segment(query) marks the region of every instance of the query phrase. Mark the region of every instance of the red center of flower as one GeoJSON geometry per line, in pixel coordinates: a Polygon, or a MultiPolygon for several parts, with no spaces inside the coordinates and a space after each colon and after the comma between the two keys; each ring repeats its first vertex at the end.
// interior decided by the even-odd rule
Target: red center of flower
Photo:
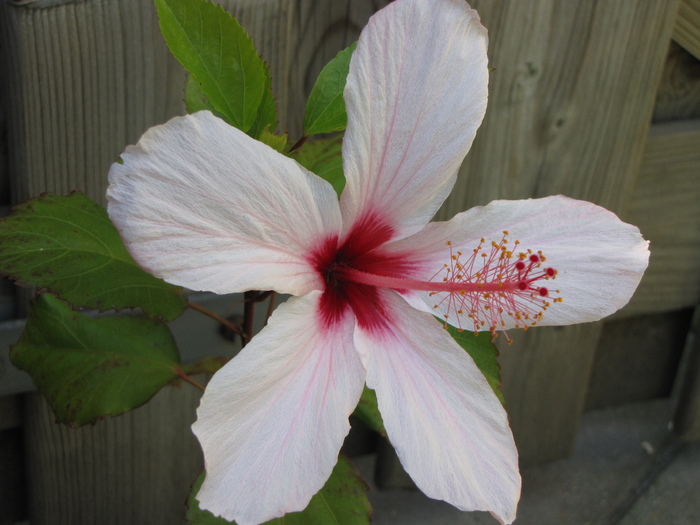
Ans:
{"type": "Polygon", "coordinates": [[[381,226],[381,222],[372,219],[360,222],[340,245],[337,238],[328,239],[314,255],[314,265],[327,283],[321,302],[322,315],[325,321],[332,324],[338,321],[348,309],[352,310],[360,326],[369,329],[381,328],[389,321],[378,289],[428,292],[426,296],[437,314],[450,324],[475,331],[488,330],[495,334],[506,326],[504,319],[510,317],[517,328],[527,328],[536,324],[551,305],[563,299],[551,295],[559,292],[543,285],[543,281],[554,279],[557,273],[553,268],[543,266],[546,259],[542,253],[519,249],[518,240],[509,245],[508,232],[504,232],[501,241],[487,244],[483,238],[467,257],[460,251],[455,251],[451,242],[447,242],[448,260],[429,280],[417,280],[406,276],[424,274],[423,265],[412,261],[410,255],[389,254],[381,248],[391,237],[392,229],[381,226]]]}
{"type": "Polygon", "coordinates": [[[368,329],[380,329],[390,322],[378,289],[387,287],[373,282],[368,283],[352,278],[353,272],[377,278],[400,278],[416,266],[404,257],[384,252],[381,247],[392,238],[393,231],[382,222],[373,217],[368,217],[359,221],[341,244],[337,237],[328,238],[312,256],[312,262],[326,283],[325,289],[321,299],[321,314],[325,323],[334,324],[339,321],[348,309],[352,311],[361,327],[368,329]]]}

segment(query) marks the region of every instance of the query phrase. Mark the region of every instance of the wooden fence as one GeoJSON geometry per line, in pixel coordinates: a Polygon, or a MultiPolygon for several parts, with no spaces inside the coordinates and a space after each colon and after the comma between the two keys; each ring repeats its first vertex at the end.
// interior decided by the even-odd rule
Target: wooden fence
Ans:
{"type": "MultiPolygon", "coordinates": [[[[571,452],[583,409],[669,395],[672,387],[680,394],[675,426],[685,438],[700,438],[700,348],[683,344],[692,326],[691,317],[700,295],[700,0],[566,0],[484,0],[473,3],[489,32],[491,73],[489,109],[456,187],[437,217],[445,220],[459,211],[497,199],[519,199],[560,193],[601,204],[638,226],[651,242],[651,264],[631,304],[606,322],[512,333],[515,343],[502,351],[504,391],[523,466],[562,458],[571,452]]],[[[8,206],[45,191],[66,193],[76,188],[103,202],[108,168],[127,144],[134,143],[147,128],[182,113],[184,72],[169,54],[159,33],[154,8],[147,0],[17,0],[0,3],[0,83],[5,143],[0,144],[0,205],[8,206]]],[[[151,403],[131,413],[76,431],[54,425],[44,402],[32,393],[0,396],[0,525],[13,522],[31,512],[32,525],[90,523],[172,524],[182,521],[182,503],[202,461],[188,427],[199,396],[192,390],[167,388],[151,403]],[[24,478],[27,492],[16,486],[24,478]]],[[[389,0],[226,0],[223,5],[238,17],[270,65],[282,128],[298,137],[304,102],[321,68],[340,49],[354,42],[369,16],[389,0]]],[[[12,318],[12,303],[20,315],[24,298],[3,285],[0,313],[12,318]]],[[[0,355],[0,386],[10,372],[5,348],[0,355]]]]}

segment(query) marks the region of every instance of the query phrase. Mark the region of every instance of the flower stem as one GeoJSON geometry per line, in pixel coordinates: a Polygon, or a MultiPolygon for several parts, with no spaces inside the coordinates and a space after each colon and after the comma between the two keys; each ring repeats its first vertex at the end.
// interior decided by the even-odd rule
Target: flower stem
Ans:
{"type": "Polygon", "coordinates": [[[290,148],[289,153],[291,153],[302,146],[306,141],[308,138],[307,136],[303,136],[290,148]]]}
{"type": "Polygon", "coordinates": [[[230,330],[241,337],[243,346],[247,342],[248,338],[244,330],[239,326],[230,322],[229,320],[202,306],[189,300],[188,306],[194,310],[199,312],[217,321],[230,330]]]}
{"type": "Polygon", "coordinates": [[[270,295],[270,300],[268,304],[268,308],[265,321],[265,325],[267,325],[267,323],[273,312],[276,305],[276,301],[277,293],[273,291],[270,295]]]}
{"type": "Polygon", "coordinates": [[[205,387],[185,373],[180,367],[177,367],[176,370],[177,375],[184,381],[189,383],[200,390],[205,392],[205,387]]]}
{"type": "Polygon", "coordinates": [[[260,291],[253,290],[244,292],[244,309],[242,330],[245,337],[242,340],[242,346],[252,339],[253,333],[254,312],[256,303],[261,293],[260,291]]]}

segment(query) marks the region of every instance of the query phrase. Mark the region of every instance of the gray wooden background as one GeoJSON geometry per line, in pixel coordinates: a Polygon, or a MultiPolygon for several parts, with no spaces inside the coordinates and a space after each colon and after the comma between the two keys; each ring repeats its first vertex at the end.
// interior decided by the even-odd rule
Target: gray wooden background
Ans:
{"type": "MultiPolygon", "coordinates": [[[[489,109],[451,197],[439,213],[440,219],[494,199],[536,197],[560,193],[601,204],[638,226],[651,242],[651,265],[630,305],[606,322],[512,333],[515,343],[502,351],[504,390],[523,466],[564,458],[571,450],[583,410],[672,395],[678,398],[676,429],[686,439],[700,438],[700,350],[686,337],[698,327],[693,315],[700,293],[700,0],[571,0],[473,1],[490,33],[491,76],[489,109]]],[[[108,168],[127,144],[135,142],[148,127],[183,113],[184,72],[170,55],[159,33],[154,8],[147,0],[4,0],[0,5],[0,214],[13,204],[46,191],[66,193],[76,188],[103,202],[108,168]]],[[[202,462],[189,428],[199,396],[192,388],[165,388],[151,403],[133,412],[77,431],[55,425],[45,403],[33,393],[0,396],[0,525],[31,517],[32,524],[169,524],[182,522],[184,500],[202,462]]],[[[369,16],[388,0],[227,0],[222,4],[239,18],[270,65],[282,129],[298,137],[305,100],[323,64],[356,39],[369,16]]],[[[27,297],[4,282],[0,286],[0,320],[21,317],[27,297]]],[[[5,348],[0,356],[0,388],[8,367],[5,348]]],[[[386,475],[386,484],[400,478],[386,475]]],[[[18,327],[9,320],[2,328],[18,327]]]]}

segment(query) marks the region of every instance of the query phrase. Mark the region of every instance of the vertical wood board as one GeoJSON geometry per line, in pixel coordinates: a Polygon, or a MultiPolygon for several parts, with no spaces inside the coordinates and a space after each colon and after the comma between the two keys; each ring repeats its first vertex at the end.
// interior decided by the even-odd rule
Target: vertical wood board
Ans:
{"type": "Polygon", "coordinates": [[[650,240],[651,257],[649,267],[635,295],[621,315],[658,312],[695,306],[700,300],[700,183],[700,120],[692,120],[654,125],[648,138],[641,168],[629,211],[625,219],[638,226],[645,237],[650,240]]]}
{"type": "Polygon", "coordinates": [[[673,422],[674,430],[682,438],[686,440],[700,440],[700,308],[696,308],[693,321],[693,325],[688,335],[684,359],[681,365],[677,396],[678,401],[674,411],[673,422]]]}
{"type": "MultiPolygon", "coordinates": [[[[559,193],[597,203],[623,215],[628,207],[651,117],[656,93],[676,15],[677,2],[576,2],[541,1],[525,2],[474,2],[490,35],[489,55],[492,68],[489,105],[483,124],[461,170],[457,185],[438,216],[443,219],[472,206],[485,204],[494,199],[540,197],[559,193]]],[[[515,345],[502,348],[504,391],[523,464],[533,464],[566,456],[572,449],[585,396],[600,324],[555,328],[537,328],[526,333],[512,333],[515,345]]]]}
{"type": "Polygon", "coordinates": [[[585,411],[669,397],[672,391],[692,315],[692,310],[685,309],[678,311],[641,315],[604,323],[602,335],[599,340],[585,405],[585,411]]]}
{"type": "MultiPolygon", "coordinates": [[[[626,209],[640,159],[666,46],[671,33],[677,2],[603,2],[538,0],[530,2],[483,2],[475,4],[491,34],[491,64],[498,69],[491,75],[490,108],[454,192],[439,215],[443,218],[495,198],[522,198],[560,193],[601,203],[620,213],[626,209]]],[[[15,202],[48,189],[63,193],[81,185],[93,198],[103,198],[107,169],[127,143],[135,142],[145,129],[183,111],[181,100],[184,73],[164,49],[149,2],[92,0],[38,11],[1,5],[3,60],[16,75],[12,78],[9,120],[13,135],[13,194],[15,202]]],[[[504,350],[505,392],[525,465],[565,456],[571,449],[584,396],[587,377],[600,326],[596,325],[540,329],[512,335],[517,342],[504,350]]],[[[299,135],[304,100],[323,64],[355,40],[370,13],[388,2],[364,0],[328,2],[264,0],[255,3],[227,1],[226,6],[236,11],[270,65],[283,129],[299,135]]],[[[140,440],[142,431],[135,426],[118,431],[140,440]]]]}
{"type": "MultiPolygon", "coordinates": [[[[677,2],[603,2],[542,0],[526,2],[474,2],[490,37],[489,54],[492,67],[489,104],[485,120],[464,163],[454,191],[437,216],[442,219],[475,205],[483,205],[494,199],[515,199],[561,194],[594,202],[621,214],[628,208],[641,158],[665,58],[676,16],[677,2]]],[[[556,328],[537,328],[526,333],[511,333],[516,342],[512,347],[502,346],[504,391],[522,462],[527,465],[564,457],[572,450],[601,325],[597,324],[556,328]]]]}
{"type": "MultiPolygon", "coordinates": [[[[2,79],[12,142],[11,168],[14,203],[48,190],[64,194],[78,187],[103,203],[108,168],[129,143],[134,143],[147,128],[185,111],[182,102],[185,73],[163,44],[151,2],[90,0],[42,9],[0,4],[0,67],[13,72],[2,79]]],[[[170,396],[164,404],[160,396],[139,410],[77,431],[54,425],[45,404],[36,397],[25,410],[32,523],[71,524],[77,523],[170,525],[181,521],[193,471],[201,467],[201,455],[188,429],[196,399],[183,403],[170,396]]],[[[270,1],[227,2],[225,6],[241,14],[241,21],[270,65],[283,129],[301,128],[305,99],[325,61],[355,40],[370,14],[387,1],[334,2],[323,5],[304,0],[292,2],[270,1]]]]}
{"type": "Polygon", "coordinates": [[[655,104],[653,119],[654,124],[672,121],[692,119],[700,119],[700,60],[676,43],[672,42],[667,56],[655,104]]]}
{"type": "Polygon", "coordinates": [[[700,60],[700,0],[681,0],[679,8],[677,21],[673,36],[676,41],[700,60]]]}
{"type": "Polygon", "coordinates": [[[641,0],[622,2],[606,2],[537,0],[526,2],[474,2],[488,31],[490,64],[497,69],[491,73],[489,104],[484,122],[462,169],[455,189],[438,216],[445,219],[471,206],[488,204],[491,200],[538,197],[562,193],[571,197],[589,200],[622,214],[628,203],[649,125],[658,84],[675,19],[677,2],[648,2],[641,0]]]}
{"type": "Polygon", "coordinates": [[[390,0],[365,0],[322,2],[311,0],[267,0],[255,2],[251,1],[221,0],[222,6],[238,18],[241,24],[252,38],[257,50],[270,66],[274,92],[276,96],[281,130],[289,133],[293,142],[300,137],[306,100],[322,68],[340,51],[356,41],[371,15],[382,7],[388,4],[390,0]]]}
{"type": "Polygon", "coordinates": [[[561,327],[549,327],[533,328],[525,333],[511,334],[514,341],[512,345],[500,345],[501,351],[503,390],[511,425],[519,452],[521,467],[528,467],[570,456],[573,450],[580,416],[583,411],[589,378],[597,343],[602,330],[602,322],[561,327]]]}
{"type": "Polygon", "coordinates": [[[47,9],[32,9],[4,3],[0,7],[1,49],[1,67],[12,74],[5,79],[5,105],[8,115],[12,201],[18,202],[46,191],[65,194],[77,188],[103,203],[108,169],[127,144],[136,142],[146,129],[184,111],[183,97],[184,71],[170,55],[158,31],[153,3],[130,0],[117,2],[99,1],[73,3],[47,9]]]}
{"type": "Polygon", "coordinates": [[[201,393],[188,384],[178,388],[165,387],[147,404],[126,414],[77,429],[55,424],[52,412],[40,394],[27,394],[25,410],[25,436],[28,471],[32,489],[29,495],[31,525],[138,525],[175,524],[184,522],[185,502],[190,492],[190,486],[202,468],[202,458],[198,444],[189,427],[194,422],[195,412],[201,393]]]}

